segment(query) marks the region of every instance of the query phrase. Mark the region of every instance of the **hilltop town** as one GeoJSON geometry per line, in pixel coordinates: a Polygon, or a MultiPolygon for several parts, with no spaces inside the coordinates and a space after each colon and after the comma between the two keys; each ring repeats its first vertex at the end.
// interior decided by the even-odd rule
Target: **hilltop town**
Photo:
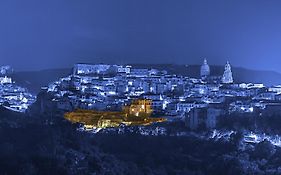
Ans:
{"type": "Polygon", "coordinates": [[[27,89],[21,86],[11,78],[11,74],[7,72],[1,75],[1,114],[0,129],[4,144],[0,145],[3,154],[13,157],[20,155],[17,159],[27,163],[23,165],[11,159],[1,161],[10,164],[0,172],[42,172],[47,167],[55,174],[62,171],[66,174],[86,174],[90,172],[114,172],[118,174],[123,174],[146,170],[150,171],[156,174],[181,172],[186,175],[190,172],[208,174],[218,174],[228,167],[235,169],[234,173],[260,174],[274,172],[280,172],[276,162],[280,161],[281,144],[280,115],[280,98],[281,86],[275,86],[267,87],[262,84],[246,83],[236,83],[233,77],[230,63],[226,63],[225,70],[221,76],[212,75],[212,68],[205,59],[199,71],[201,78],[194,78],[171,74],[163,70],[143,68],[135,68],[129,65],[81,64],[75,64],[71,74],[41,88],[41,92],[36,96],[29,93],[27,89]],[[133,147],[137,157],[133,158],[129,156],[133,147]],[[202,162],[206,162],[209,166],[202,171],[202,162]],[[140,166],[138,157],[145,157],[140,166]],[[91,168],[92,162],[94,166],[107,168],[91,168]],[[155,168],[158,163],[164,167],[155,168]],[[108,159],[99,163],[100,159],[108,159]],[[207,148],[209,155],[204,152],[207,148]],[[123,165],[129,162],[134,164],[123,165]],[[47,165],[41,163],[47,161],[47,165]],[[21,167],[17,169],[9,167],[21,167]]]}
{"type": "Polygon", "coordinates": [[[275,86],[267,87],[262,84],[254,84],[249,82],[241,83],[235,83],[232,74],[230,63],[226,62],[224,74],[220,76],[212,76],[212,70],[205,59],[200,70],[201,79],[169,74],[164,70],[151,69],[145,68],[135,68],[129,65],[83,64],[77,64],[73,67],[72,74],[66,77],[63,77],[45,87],[43,87],[37,101],[39,103],[41,113],[57,110],[63,113],[71,111],[75,109],[83,109],[101,111],[121,111],[123,106],[130,104],[133,99],[144,99],[151,100],[151,106],[153,110],[152,116],[164,117],[169,121],[184,121],[187,127],[193,130],[200,129],[212,129],[216,128],[221,117],[226,115],[247,116],[266,116],[281,113],[281,86],[275,86]],[[45,99],[47,93],[48,95],[48,100],[45,99]]]}

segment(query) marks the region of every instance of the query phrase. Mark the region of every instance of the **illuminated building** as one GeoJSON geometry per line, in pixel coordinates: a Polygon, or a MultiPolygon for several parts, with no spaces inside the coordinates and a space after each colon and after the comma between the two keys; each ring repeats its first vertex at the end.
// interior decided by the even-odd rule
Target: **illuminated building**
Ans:
{"type": "Polygon", "coordinates": [[[149,70],[147,69],[133,68],[132,67],[130,74],[132,75],[130,76],[137,77],[148,77],[149,75],[149,70]]]}
{"type": "Polygon", "coordinates": [[[75,64],[75,65],[73,69],[73,73],[74,75],[85,74],[97,74],[106,72],[110,67],[110,65],[102,64],[93,65],[91,64],[75,64]]]}
{"type": "Polygon", "coordinates": [[[131,104],[130,106],[126,106],[125,105],[124,110],[128,115],[146,117],[151,115],[152,111],[152,106],[151,108],[152,102],[151,100],[134,100],[131,104]]]}
{"type": "Polygon", "coordinates": [[[80,109],[73,112],[70,112],[65,114],[65,118],[73,123],[82,123],[85,127],[87,129],[97,128],[116,127],[120,126],[122,124],[129,126],[134,125],[148,125],[157,122],[162,122],[166,120],[163,118],[154,118],[148,117],[152,114],[151,101],[149,100],[134,100],[130,106],[125,106],[122,111],[112,112],[114,111],[100,111],[86,110],[82,110],[80,109]]]}
{"type": "Polygon", "coordinates": [[[204,62],[202,66],[201,65],[200,74],[202,79],[203,79],[207,78],[210,74],[210,68],[208,64],[206,59],[204,59],[204,62]]]}
{"type": "Polygon", "coordinates": [[[117,72],[120,73],[124,73],[129,74],[131,70],[131,66],[125,66],[127,67],[120,66],[117,68],[117,72]]]}
{"type": "Polygon", "coordinates": [[[12,83],[12,79],[6,76],[4,77],[0,77],[0,83],[2,84],[6,83],[10,83],[11,84],[12,83]]]}
{"type": "Polygon", "coordinates": [[[233,83],[233,79],[232,75],[231,66],[228,61],[225,66],[224,74],[223,75],[222,79],[222,83],[227,84],[233,83]]]}

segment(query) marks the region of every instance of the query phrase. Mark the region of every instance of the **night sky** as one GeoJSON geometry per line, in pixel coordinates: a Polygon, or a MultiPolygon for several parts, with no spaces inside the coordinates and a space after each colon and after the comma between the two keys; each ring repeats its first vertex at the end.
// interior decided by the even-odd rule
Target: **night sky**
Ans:
{"type": "Polygon", "coordinates": [[[228,59],[232,65],[254,69],[281,71],[281,1],[257,0],[252,1],[238,0],[210,1],[189,0],[78,0],[0,0],[0,55],[1,65],[9,64],[17,70],[33,70],[70,67],[75,63],[82,62],[122,64],[129,63],[153,63],[200,64],[206,56],[210,64],[218,64],[223,65],[228,59]]]}

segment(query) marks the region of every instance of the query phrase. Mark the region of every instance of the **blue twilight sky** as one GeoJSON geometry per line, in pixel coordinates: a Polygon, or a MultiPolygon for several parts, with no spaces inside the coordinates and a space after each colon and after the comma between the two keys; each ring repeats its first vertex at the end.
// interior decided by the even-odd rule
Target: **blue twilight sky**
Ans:
{"type": "Polygon", "coordinates": [[[103,0],[0,0],[0,55],[1,65],[10,64],[17,70],[28,70],[67,67],[71,67],[75,62],[112,63],[165,63],[188,64],[201,64],[205,56],[211,64],[223,64],[228,60],[234,65],[254,69],[261,69],[281,71],[281,0],[227,0],[221,1],[209,0],[103,0]]]}

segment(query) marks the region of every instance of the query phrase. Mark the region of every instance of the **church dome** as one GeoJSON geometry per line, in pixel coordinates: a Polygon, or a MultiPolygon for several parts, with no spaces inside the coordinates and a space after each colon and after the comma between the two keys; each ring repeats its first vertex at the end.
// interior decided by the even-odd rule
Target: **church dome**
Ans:
{"type": "Polygon", "coordinates": [[[210,75],[210,68],[208,64],[206,59],[204,59],[204,62],[202,66],[201,67],[200,73],[201,77],[201,78],[205,78],[210,75]]]}

